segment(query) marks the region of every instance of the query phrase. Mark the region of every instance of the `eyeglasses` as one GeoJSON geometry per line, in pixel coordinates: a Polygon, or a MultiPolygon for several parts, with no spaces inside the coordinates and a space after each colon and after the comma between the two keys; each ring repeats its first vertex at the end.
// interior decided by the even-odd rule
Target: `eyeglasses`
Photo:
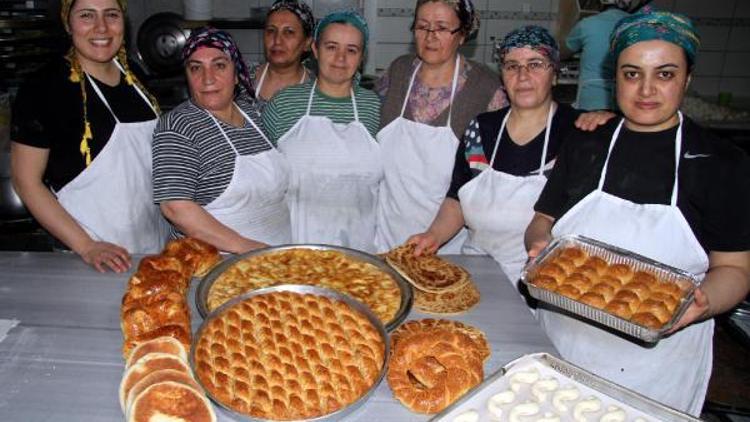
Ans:
{"type": "Polygon", "coordinates": [[[426,37],[432,34],[436,35],[438,37],[442,37],[455,34],[462,30],[461,26],[455,29],[451,29],[443,27],[438,27],[434,29],[427,26],[422,26],[418,25],[413,28],[414,31],[421,34],[424,34],[426,37]]]}
{"type": "Polygon", "coordinates": [[[508,74],[515,75],[520,73],[522,68],[530,73],[535,74],[540,74],[547,70],[548,68],[552,67],[552,63],[541,60],[534,60],[528,62],[524,65],[517,62],[512,61],[503,63],[501,66],[503,72],[508,74]]]}

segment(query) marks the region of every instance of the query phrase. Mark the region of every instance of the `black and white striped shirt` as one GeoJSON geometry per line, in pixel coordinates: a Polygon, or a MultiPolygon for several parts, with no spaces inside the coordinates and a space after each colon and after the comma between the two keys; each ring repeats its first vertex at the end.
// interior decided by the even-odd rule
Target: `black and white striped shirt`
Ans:
{"type": "MultiPolygon", "coordinates": [[[[191,200],[204,207],[220,196],[228,186],[232,178],[235,159],[235,152],[207,112],[188,100],[161,117],[154,133],[153,146],[153,188],[154,200],[157,204],[172,200],[191,200]]],[[[240,155],[252,155],[268,150],[272,147],[248,121],[244,127],[236,128],[217,119],[222,128],[240,155]]],[[[237,98],[235,102],[262,130],[261,118],[255,105],[248,100],[237,98]]]]}

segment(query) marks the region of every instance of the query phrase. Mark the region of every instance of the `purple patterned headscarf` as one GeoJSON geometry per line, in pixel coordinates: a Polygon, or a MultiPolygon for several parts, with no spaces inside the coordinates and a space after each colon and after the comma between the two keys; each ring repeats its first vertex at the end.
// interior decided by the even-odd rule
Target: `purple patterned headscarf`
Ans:
{"type": "Polygon", "coordinates": [[[241,86],[246,91],[248,95],[254,98],[255,94],[251,83],[248,69],[234,40],[227,32],[212,27],[206,26],[192,31],[182,51],[182,57],[183,63],[187,62],[190,56],[197,50],[202,47],[215,48],[223,52],[229,56],[234,64],[237,75],[241,86]]]}
{"type": "Polygon", "coordinates": [[[267,13],[267,17],[279,10],[286,10],[294,14],[300,21],[304,32],[306,36],[311,36],[315,25],[314,15],[310,7],[304,1],[292,0],[276,0],[267,13]]]}
{"type": "Polygon", "coordinates": [[[495,57],[501,65],[504,61],[505,56],[511,49],[518,48],[529,48],[547,57],[554,66],[555,69],[559,69],[560,65],[559,50],[557,43],[548,30],[540,26],[534,25],[528,25],[514,30],[505,35],[502,41],[495,45],[495,57]]]}

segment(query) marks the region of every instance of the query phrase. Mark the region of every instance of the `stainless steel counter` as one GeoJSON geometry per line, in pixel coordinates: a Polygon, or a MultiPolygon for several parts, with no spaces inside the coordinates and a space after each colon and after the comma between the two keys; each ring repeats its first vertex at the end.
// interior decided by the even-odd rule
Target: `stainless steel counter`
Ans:
{"type": "MultiPolygon", "coordinates": [[[[0,421],[117,421],[123,419],[118,402],[118,388],[124,366],[120,351],[122,339],[119,323],[120,303],[129,275],[101,274],[86,265],[76,255],[61,253],[0,252],[0,319],[21,321],[0,344],[0,421]]],[[[453,318],[476,326],[485,332],[492,348],[492,356],[485,366],[485,375],[490,374],[506,363],[524,354],[535,352],[555,352],[551,343],[495,262],[488,257],[472,256],[450,256],[452,260],[470,271],[482,294],[480,304],[468,313],[453,318]]],[[[424,421],[428,416],[413,414],[394,400],[385,379],[370,400],[346,420],[361,421],[424,421]]],[[[194,330],[200,324],[200,317],[193,305],[195,279],[189,300],[192,308],[194,330]]],[[[217,408],[219,421],[233,421],[217,408]]],[[[427,317],[412,311],[409,319],[427,317]]]]}

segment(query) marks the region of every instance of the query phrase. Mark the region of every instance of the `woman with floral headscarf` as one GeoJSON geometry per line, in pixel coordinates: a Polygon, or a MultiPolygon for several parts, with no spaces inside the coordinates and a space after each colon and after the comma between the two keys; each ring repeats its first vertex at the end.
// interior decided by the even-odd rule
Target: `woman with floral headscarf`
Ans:
{"type": "MultiPolygon", "coordinates": [[[[424,231],[436,215],[448,189],[453,161],[460,137],[470,120],[481,112],[499,109],[507,104],[506,99],[497,76],[483,65],[465,58],[457,51],[465,42],[475,36],[479,26],[479,17],[471,0],[418,0],[412,28],[416,45],[416,55],[406,55],[396,59],[376,85],[376,90],[383,99],[381,125],[378,140],[386,157],[385,176],[380,191],[377,214],[378,224],[376,242],[379,250],[384,251],[401,244],[412,234],[424,231]]],[[[440,250],[446,253],[458,253],[465,237],[464,230],[440,250]]]]}
{"type": "Polygon", "coordinates": [[[316,80],[281,90],[268,104],[263,114],[264,125],[289,161],[291,173],[288,200],[291,215],[292,239],[294,243],[323,243],[354,248],[372,252],[375,227],[374,211],[379,183],[382,178],[382,161],[379,147],[374,138],[379,122],[380,103],[376,94],[356,84],[354,78],[364,58],[369,32],[366,20],[355,10],[341,10],[333,12],[321,19],[314,32],[313,53],[318,61],[318,74],[316,80]]]}
{"type": "MultiPolygon", "coordinates": [[[[552,238],[573,234],[596,239],[691,273],[704,280],[695,293],[695,299],[667,336],[655,345],[646,345],[546,307],[538,310],[540,321],[563,358],[656,400],[696,416],[700,414],[711,372],[713,324],[712,316],[729,310],[750,292],[750,159],[738,148],[701,128],[678,110],[689,83],[699,40],[691,21],[682,15],[645,9],[620,21],[611,36],[611,51],[616,60],[616,98],[623,116],[591,133],[573,132],[562,148],[558,161],[535,207],[537,213],[525,233],[529,257],[535,257],[552,238]]],[[[655,330],[663,325],[665,307],[675,306],[663,292],[639,291],[648,295],[641,308],[634,307],[630,291],[615,293],[604,310],[655,330]]],[[[578,296],[573,289],[566,289],[569,295],[578,296]]]]}
{"type": "Polygon", "coordinates": [[[235,42],[227,32],[204,26],[192,32],[182,52],[191,98],[161,118],[154,134],[153,149],[154,198],[173,227],[172,236],[185,235],[201,239],[226,252],[241,253],[268,245],[284,244],[290,241],[289,211],[284,199],[288,183],[287,163],[262,130],[259,112],[252,98],[253,91],[247,69],[235,42]]]}
{"type": "Polygon", "coordinates": [[[264,52],[266,63],[253,67],[250,71],[250,75],[256,94],[256,99],[261,107],[279,91],[289,86],[303,83],[314,78],[313,73],[303,65],[302,60],[310,51],[312,40],[312,34],[315,22],[312,10],[303,0],[276,0],[269,10],[266,16],[263,38],[264,52]]]}
{"type": "Polygon", "coordinates": [[[164,223],[151,195],[151,137],[158,115],[158,106],[129,69],[124,42],[126,0],[63,0],[61,6],[61,20],[73,43],[64,60],[55,61],[30,78],[19,91],[14,108],[12,129],[12,169],[14,185],[24,203],[34,216],[52,235],[98,270],[126,271],[130,265],[130,253],[151,253],[160,251],[165,239],[164,223]]]}
{"type": "Polygon", "coordinates": [[[527,258],[523,242],[523,232],[533,216],[533,205],[547,180],[545,175],[552,167],[564,138],[573,129],[580,112],[565,104],[557,104],[552,98],[552,88],[555,83],[560,63],[557,43],[547,30],[539,26],[529,25],[510,31],[496,47],[503,83],[511,105],[498,111],[481,113],[469,123],[455,157],[450,187],[437,215],[426,232],[411,237],[409,241],[416,244],[415,254],[432,253],[466,225],[469,236],[462,248],[462,253],[478,253],[489,254],[498,262],[509,279],[515,286],[527,258]]]}

